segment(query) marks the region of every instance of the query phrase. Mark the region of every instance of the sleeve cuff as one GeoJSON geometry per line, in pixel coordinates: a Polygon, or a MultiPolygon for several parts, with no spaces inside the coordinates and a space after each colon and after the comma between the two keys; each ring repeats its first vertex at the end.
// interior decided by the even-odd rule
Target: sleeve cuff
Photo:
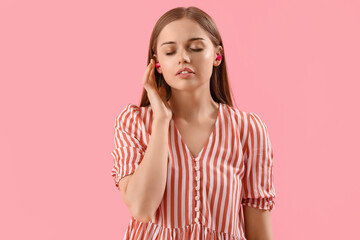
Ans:
{"type": "Polygon", "coordinates": [[[247,206],[254,207],[258,209],[267,210],[271,211],[274,208],[275,204],[274,198],[273,197],[271,198],[251,198],[243,199],[242,201],[242,205],[247,206]]]}

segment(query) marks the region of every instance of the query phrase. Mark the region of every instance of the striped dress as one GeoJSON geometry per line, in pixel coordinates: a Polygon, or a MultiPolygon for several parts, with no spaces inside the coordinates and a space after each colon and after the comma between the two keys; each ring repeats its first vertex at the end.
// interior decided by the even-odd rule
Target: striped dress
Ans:
{"type": "MultiPolygon", "coordinates": [[[[246,240],[244,230],[243,205],[271,211],[275,204],[274,199],[276,195],[273,180],[273,152],[269,138],[267,127],[257,114],[251,112],[247,113],[230,106],[220,102],[217,118],[211,134],[197,157],[193,156],[183,140],[172,118],[169,124],[168,155],[167,182],[163,198],[155,214],[150,222],[143,222],[131,217],[123,239],[195,239],[216,239],[246,240]]],[[[121,178],[134,172],[141,162],[145,153],[151,133],[152,119],[152,112],[151,105],[144,107],[128,104],[117,117],[114,125],[115,133],[115,148],[111,153],[113,160],[112,176],[117,187],[121,178]]]]}

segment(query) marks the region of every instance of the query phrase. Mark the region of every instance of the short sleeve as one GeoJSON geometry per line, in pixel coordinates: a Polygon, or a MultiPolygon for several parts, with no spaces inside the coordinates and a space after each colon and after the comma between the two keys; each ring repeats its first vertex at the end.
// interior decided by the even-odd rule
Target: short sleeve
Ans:
{"type": "Polygon", "coordinates": [[[113,160],[112,176],[115,182],[116,187],[119,188],[119,181],[124,177],[128,175],[133,174],[138,166],[141,162],[144,156],[146,147],[141,140],[141,129],[142,123],[139,109],[136,105],[128,104],[125,108],[117,117],[114,126],[114,138],[115,148],[111,153],[113,160]]]}
{"type": "Polygon", "coordinates": [[[275,201],[274,200],[276,196],[273,178],[273,152],[267,128],[265,124],[256,113],[248,113],[248,133],[244,154],[245,173],[243,179],[243,187],[244,189],[242,199],[242,205],[254,207],[260,209],[271,211],[275,205],[275,201]]]}

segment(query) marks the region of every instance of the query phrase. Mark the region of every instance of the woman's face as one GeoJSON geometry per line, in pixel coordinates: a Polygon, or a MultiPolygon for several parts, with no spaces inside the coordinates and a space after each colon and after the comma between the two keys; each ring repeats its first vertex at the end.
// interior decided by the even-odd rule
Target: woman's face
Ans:
{"type": "Polygon", "coordinates": [[[165,26],[160,33],[158,38],[156,59],[160,65],[158,72],[163,74],[164,79],[171,88],[182,90],[190,90],[199,85],[209,82],[212,72],[214,66],[218,66],[221,60],[216,60],[217,54],[222,54],[222,47],[217,45],[216,49],[208,36],[206,31],[202,29],[200,25],[196,22],[186,18],[174,21],[165,26]],[[195,72],[188,78],[182,78],[177,75],[177,72],[184,67],[189,67],[195,72]],[[193,38],[197,38],[194,40],[188,40],[193,38]]]}

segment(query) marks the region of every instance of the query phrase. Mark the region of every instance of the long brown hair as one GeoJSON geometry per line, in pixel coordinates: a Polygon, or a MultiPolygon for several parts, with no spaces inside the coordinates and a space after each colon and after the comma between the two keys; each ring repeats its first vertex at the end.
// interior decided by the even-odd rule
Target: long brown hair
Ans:
{"type": "MultiPolygon", "coordinates": [[[[183,18],[187,18],[196,21],[203,29],[207,31],[210,39],[215,47],[219,45],[223,47],[222,58],[220,65],[216,67],[213,66],[212,74],[210,80],[210,90],[213,100],[218,103],[224,103],[232,107],[233,107],[232,99],[230,94],[228,78],[226,67],[226,57],[221,37],[216,25],[210,16],[202,10],[193,6],[187,7],[189,8],[181,7],[173,8],[162,15],[156,23],[154,27],[151,35],[148,54],[147,65],[149,64],[151,59],[156,52],[156,49],[158,37],[161,31],[165,26],[173,21],[182,19],[183,18]]],[[[157,88],[164,86],[166,90],[166,99],[169,100],[171,96],[171,88],[164,79],[163,75],[154,70],[157,88]]],[[[150,104],[146,91],[143,87],[142,97],[141,98],[140,107],[144,107],[150,104]]]]}

